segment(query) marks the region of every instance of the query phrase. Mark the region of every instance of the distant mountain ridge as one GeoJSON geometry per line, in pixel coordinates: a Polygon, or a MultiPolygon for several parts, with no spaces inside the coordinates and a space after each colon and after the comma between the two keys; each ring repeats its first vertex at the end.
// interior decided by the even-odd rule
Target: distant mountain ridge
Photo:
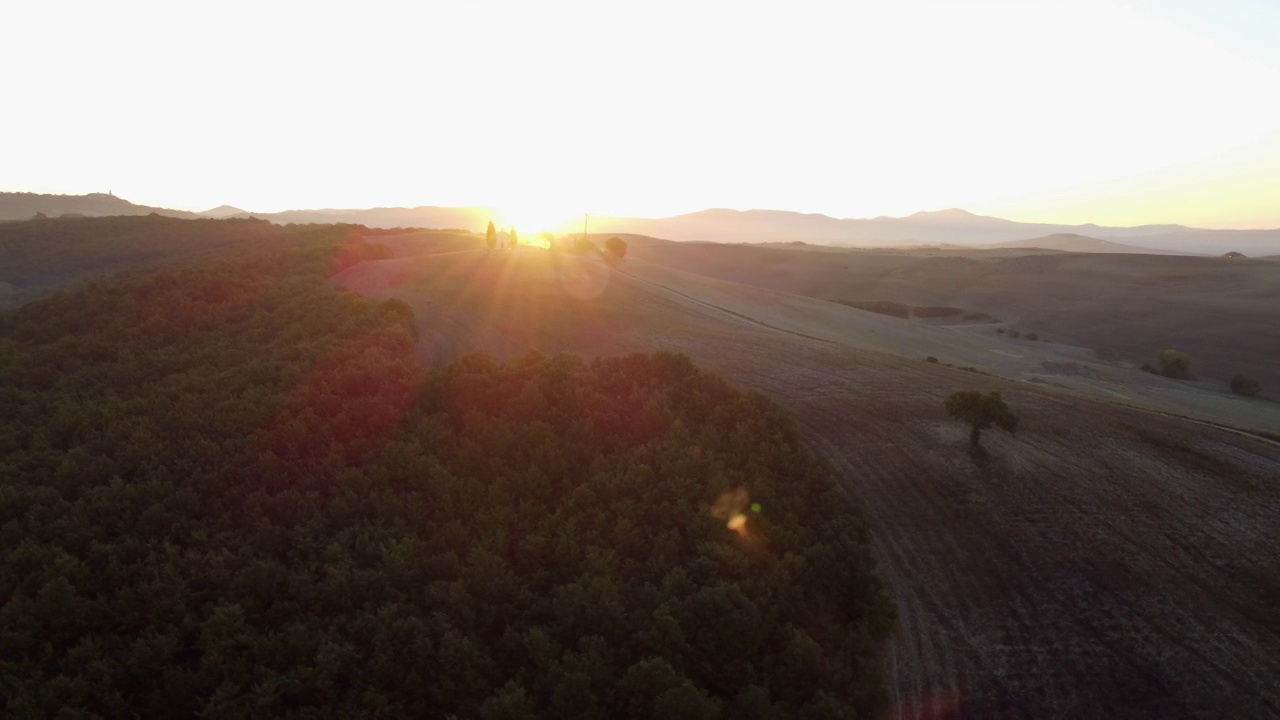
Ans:
{"type": "Polygon", "coordinates": [[[272,213],[256,213],[225,204],[199,213],[135,204],[109,193],[93,193],[85,195],[63,195],[2,192],[0,196],[0,221],[30,220],[39,213],[49,217],[72,215],[89,217],[156,214],[180,218],[260,218],[280,224],[297,223],[351,223],[380,228],[411,227],[481,231],[498,213],[490,208],[421,206],[412,208],[388,207],[365,209],[324,209],[294,210],[272,213]]]}
{"type": "Polygon", "coordinates": [[[172,217],[187,218],[199,217],[196,213],[134,204],[109,193],[93,193],[85,195],[61,195],[30,193],[6,193],[0,193],[0,221],[27,220],[39,214],[51,217],[59,217],[63,215],[79,215],[89,217],[129,215],[147,215],[155,213],[172,217]]]}
{"type": "Polygon", "coordinates": [[[591,231],[604,233],[629,232],[668,239],[721,242],[771,243],[800,241],[848,247],[909,246],[948,244],[978,246],[1012,242],[1022,244],[1029,239],[1065,235],[1076,235],[1152,250],[1218,255],[1233,250],[1254,256],[1280,253],[1280,230],[1212,230],[1165,224],[1124,227],[1024,223],[970,213],[959,209],[919,212],[903,218],[840,219],[818,214],[807,214],[789,211],[712,209],[661,219],[601,217],[591,218],[591,231]]]}
{"type": "Polygon", "coordinates": [[[223,205],[197,213],[200,217],[214,218],[223,218],[239,216],[243,216],[247,214],[245,210],[229,205],[223,205]]]}
{"type": "Polygon", "coordinates": [[[273,213],[242,213],[236,217],[254,217],[278,223],[326,223],[343,222],[381,228],[409,227],[440,229],[458,229],[480,232],[484,231],[489,221],[497,217],[498,213],[492,208],[419,206],[414,208],[392,207],[383,207],[367,209],[332,209],[292,210],[273,213]]]}
{"type": "MultiPolygon", "coordinates": [[[[666,218],[590,217],[591,233],[634,234],[680,241],[751,243],[803,242],[850,247],[952,245],[976,247],[1014,243],[1019,248],[1036,239],[1075,235],[1094,241],[1094,250],[1077,249],[1073,252],[1139,252],[1166,251],[1219,256],[1234,250],[1252,257],[1280,255],[1280,229],[1214,230],[1167,224],[1120,227],[1026,223],[975,214],[958,208],[918,212],[908,216],[849,219],[779,210],[740,210],[716,208],[666,218]],[[1097,243],[1115,243],[1127,247],[1121,250],[1097,243]]],[[[406,227],[483,231],[490,220],[501,216],[495,209],[483,207],[441,207],[435,206],[292,210],[274,213],[251,213],[226,205],[199,213],[136,205],[113,195],[99,193],[81,196],[0,193],[0,220],[25,220],[40,212],[52,217],[68,213],[91,216],[159,214],[183,218],[212,217],[256,217],[278,223],[352,223],[381,228],[406,227]]],[[[555,229],[565,232],[577,232],[576,224],[555,229]]],[[[1058,240],[1082,249],[1088,243],[1058,240]]]]}

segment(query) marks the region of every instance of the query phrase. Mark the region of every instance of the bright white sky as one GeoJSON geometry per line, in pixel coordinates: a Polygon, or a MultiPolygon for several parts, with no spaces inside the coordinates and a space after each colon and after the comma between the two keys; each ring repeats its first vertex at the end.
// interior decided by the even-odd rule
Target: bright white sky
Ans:
{"type": "Polygon", "coordinates": [[[713,207],[788,209],[847,217],[894,215],[956,206],[1019,220],[1119,224],[1171,222],[1224,227],[1280,227],[1280,3],[1273,0],[1159,0],[778,2],[296,2],[59,2],[7,3],[0,56],[5,102],[0,117],[0,190],[76,193],[110,190],[137,203],[197,210],[225,203],[252,210],[393,205],[489,205],[504,209],[524,229],[582,213],[659,216],[713,207]]]}

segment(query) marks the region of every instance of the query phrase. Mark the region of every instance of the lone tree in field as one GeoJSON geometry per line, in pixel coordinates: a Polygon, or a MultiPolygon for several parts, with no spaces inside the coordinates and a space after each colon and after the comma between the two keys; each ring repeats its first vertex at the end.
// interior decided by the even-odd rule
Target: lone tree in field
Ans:
{"type": "Polygon", "coordinates": [[[514,249],[518,244],[518,237],[516,229],[514,226],[511,226],[510,231],[510,236],[509,243],[510,249],[514,249]]]}
{"type": "Polygon", "coordinates": [[[493,250],[496,246],[497,242],[497,232],[493,221],[489,221],[486,232],[486,246],[489,250],[493,250]]]}
{"type": "Polygon", "coordinates": [[[626,256],[627,250],[627,246],[626,242],[615,236],[609,238],[605,243],[605,252],[615,261],[620,261],[626,256]]]}
{"type": "Polygon", "coordinates": [[[1189,356],[1185,353],[1171,349],[1163,349],[1157,355],[1157,364],[1160,374],[1166,377],[1178,379],[1187,379],[1191,377],[1189,356]]]}
{"type": "Polygon", "coordinates": [[[969,423],[971,428],[970,437],[970,446],[976,450],[979,446],[981,430],[994,425],[1014,435],[1018,424],[1018,418],[1006,405],[999,392],[982,393],[973,389],[954,393],[945,400],[945,408],[951,418],[969,423]]]}

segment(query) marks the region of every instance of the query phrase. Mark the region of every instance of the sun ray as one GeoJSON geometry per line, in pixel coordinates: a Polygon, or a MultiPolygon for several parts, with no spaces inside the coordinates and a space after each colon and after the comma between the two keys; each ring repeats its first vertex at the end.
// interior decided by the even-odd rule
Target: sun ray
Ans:
{"type": "Polygon", "coordinates": [[[558,208],[554,203],[543,203],[531,202],[524,204],[516,204],[504,206],[497,210],[496,224],[505,229],[515,227],[518,231],[521,245],[546,247],[546,243],[538,237],[544,232],[556,233],[572,222],[578,213],[558,208]]]}

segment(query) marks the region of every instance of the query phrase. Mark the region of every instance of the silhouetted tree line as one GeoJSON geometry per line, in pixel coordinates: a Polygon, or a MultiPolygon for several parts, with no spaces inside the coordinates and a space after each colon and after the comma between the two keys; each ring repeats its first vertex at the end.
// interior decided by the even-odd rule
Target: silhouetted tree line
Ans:
{"type": "Polygon", "coordinates": [[[266,252],[135,275],[58,295],[0,316],[0,715],[12,717],[68,716],[626,718],[868,717],[884,702],[879,658],[895,619],[862,520],[777,407],[696,369],[685,357],[664,354],[591,361],[530,353],[505,365],[478,354],[429,372],[415,364],[413,311],[400,301],[373,302],[329,287],[323,280],[354,251],[348,228],[291,228],[292,242],[266,252]],[[726,514],[746,518],[738,533],[726,527],[726,514]]]}

